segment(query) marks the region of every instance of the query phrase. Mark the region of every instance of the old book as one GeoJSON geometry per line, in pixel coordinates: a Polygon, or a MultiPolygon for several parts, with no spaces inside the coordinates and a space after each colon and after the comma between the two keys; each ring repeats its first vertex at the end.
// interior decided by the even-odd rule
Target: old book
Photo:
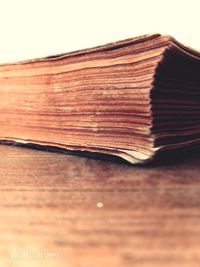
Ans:
{"type": "Polygon", "coordinates": [[[63,148],[69,151],[85,151],[118,156],[132,163],[151,161],[159,151],[177,151],[200,144],[200,53],[181,44],[172,37],[154,34],[112,43],[97,47],[74,52],[16,63],[0,65],[0,140],[28,144],[35,144],[63,148]]]}

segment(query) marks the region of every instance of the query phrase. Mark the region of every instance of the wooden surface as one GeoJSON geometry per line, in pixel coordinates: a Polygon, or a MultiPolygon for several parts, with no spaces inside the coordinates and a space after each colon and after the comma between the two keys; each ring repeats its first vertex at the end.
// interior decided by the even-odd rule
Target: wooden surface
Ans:
{"type": "Polygon", "coordinates": [[[98,160],[11,146],[1,145],[0,150],[1,157],[0,164],[0,266],[14,266],[77,267],[111,267],[176,266],[199,266],[200,260],[200,154],[175,163],[156,167],[134,167],[107,161],[98,160]]]}

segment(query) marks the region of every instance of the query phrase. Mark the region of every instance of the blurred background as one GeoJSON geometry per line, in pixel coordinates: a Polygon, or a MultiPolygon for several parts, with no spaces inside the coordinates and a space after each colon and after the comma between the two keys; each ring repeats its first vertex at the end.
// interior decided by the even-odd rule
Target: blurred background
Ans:
{"type": "Polygon", "coordinates": [[[0,2],[0,63],[4,63],[14,61],[46,56],[70,51],[85,48],[140,35],[158,32],[172,35],[181,42],[196,49],[200,49],[200,36],[199,32],[200,20],[199,12],[200,8],[200,0],[194,0],[187,1],[171,0],[166,1],[156,0],[74,0],[70,1],[66,0],[5,0],[0,2]]]}

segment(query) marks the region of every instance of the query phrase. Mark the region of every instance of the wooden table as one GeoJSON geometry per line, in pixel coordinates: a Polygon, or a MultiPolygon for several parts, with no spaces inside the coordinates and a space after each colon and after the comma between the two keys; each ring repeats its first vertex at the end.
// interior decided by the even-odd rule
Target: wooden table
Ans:
{"type": "Polygon", "coordinates": [[[177,266],[186,267],[200,266],[200,153],[177,162],[157,167],[137,167],[106,161],[18,147],[0,145],[0,230],[0,266],[28,267],[32,266],[47,267],[133,267],[177,266]]]}

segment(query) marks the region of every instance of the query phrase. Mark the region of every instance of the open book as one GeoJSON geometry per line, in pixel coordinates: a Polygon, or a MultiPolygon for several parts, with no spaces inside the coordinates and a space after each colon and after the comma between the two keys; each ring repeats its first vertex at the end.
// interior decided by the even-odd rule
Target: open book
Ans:
{"type": "Polygon", "coordinates": [[[64,148],[68,151],[85,151],[118,156],[132,163],[149,161],[160,151],[173,151],[195,146],[200,143],[200,53],[184,46],[171,37],[154,34],[120,41],[89,49],[53,56],[10,64],[0,64],[0,140],[64,148]]]}

